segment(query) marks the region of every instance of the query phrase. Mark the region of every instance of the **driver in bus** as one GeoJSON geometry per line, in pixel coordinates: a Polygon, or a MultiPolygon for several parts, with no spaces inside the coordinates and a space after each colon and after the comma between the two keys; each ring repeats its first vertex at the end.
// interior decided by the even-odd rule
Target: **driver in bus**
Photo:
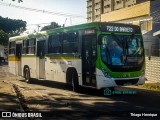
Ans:
{"type": "Polygon", "coordinates": [[[113,65],[121,65],[122,64],[121,60],[122,54],[123,56],[123,51],[121,47],[120,47],[116,41],[112,40],[108,45],[108,50],[109,50],[112,62],[113,65]]]}

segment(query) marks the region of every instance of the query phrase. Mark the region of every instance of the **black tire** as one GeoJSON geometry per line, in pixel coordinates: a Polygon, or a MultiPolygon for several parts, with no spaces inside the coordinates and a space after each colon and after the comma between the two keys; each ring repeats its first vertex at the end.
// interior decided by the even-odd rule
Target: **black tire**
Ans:
{"type": "Polygon", "coordinates": [[[24,77],[26,82],[29,83],[31,82],[30,73],[30,71],[28,67],[26,67],[24,71],[24,77]]]}
{"type": "Polygon", "coordinates": [[[79,92],[80,88],[79,90],[78,76],[77,72],[74,70],[72,72],[71,78],[72,86],[72,90],[75,92],[79,92]]]}
{"type": "Polygon", "coordinates": [[[72,81],[71,82],[72,78],[72,69],[68,69],[66,75],[66,82],[69,84],[73,84],[71,83],[72,81]]]}

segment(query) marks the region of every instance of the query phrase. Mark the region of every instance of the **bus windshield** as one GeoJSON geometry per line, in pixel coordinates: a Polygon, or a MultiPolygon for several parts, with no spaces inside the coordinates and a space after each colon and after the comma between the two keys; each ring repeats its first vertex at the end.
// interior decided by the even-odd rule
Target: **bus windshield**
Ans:
{"type": "Polygon", "coordinates": [[[102,37],[102,41],[101,52],[102,59],[105,64],[112,65],[138,65],[142,63],[144,58],[144,53],[142,37],[141,36],[131,35],[120,35],[113,34],[109,35],[106,35],[102,37]]]}

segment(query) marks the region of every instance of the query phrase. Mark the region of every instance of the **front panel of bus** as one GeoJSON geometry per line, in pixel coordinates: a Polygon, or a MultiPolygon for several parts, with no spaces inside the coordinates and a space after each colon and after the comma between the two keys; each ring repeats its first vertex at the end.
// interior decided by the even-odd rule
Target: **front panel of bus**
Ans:
{"type": "Polygon", "coordinates": [[[145,79],[144,78],[145,58],[144,53],[144,49],[142,35],[139,27],[137,26],[117,24],[106,24],[108,25],[104,25],[101,27],[101,31],[98,36],[98,57],[99,55],[97,62],[97,86],[98,88],[109,87],[120,85],[128,85],[139,84],[143,84],[145,79]]]}

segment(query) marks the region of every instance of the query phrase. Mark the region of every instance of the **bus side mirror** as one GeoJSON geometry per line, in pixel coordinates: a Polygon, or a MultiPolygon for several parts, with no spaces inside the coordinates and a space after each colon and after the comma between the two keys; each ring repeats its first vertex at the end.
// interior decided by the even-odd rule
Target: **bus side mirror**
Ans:
{"type": "Polygon", "coordinates": [[[99,36],[98,39],[98,45],[102,45],[102,36],[99,36]]]}

